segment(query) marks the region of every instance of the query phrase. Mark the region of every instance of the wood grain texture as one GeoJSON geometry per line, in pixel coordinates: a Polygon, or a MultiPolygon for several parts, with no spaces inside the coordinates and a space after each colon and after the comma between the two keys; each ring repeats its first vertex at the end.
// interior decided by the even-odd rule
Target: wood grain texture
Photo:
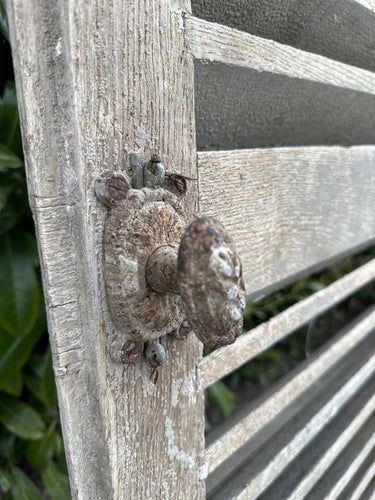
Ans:
{"type": "Polygon", "coordinates": [[[373,411],[375,400],[374,390],[375,386],[374,372],[375,368],[374,339],[370,336],[357,349],[353,351],[320,380],[320,390],[301,411],[285,424],[282,429],[270,438],[261,448],[256,450],[231,478],[218,487],[209,497],[218,500],[258,498],[277,478],[280,483],[280,476],[284,474],[305,448],[314,442],[324,447],[324,439],[320,442],[320,433],[337,417],[344,415],[344,421],[349,423],[359,415],[357,422],[357,427],[367,420],[373,411]]]}
{"type": "Polygon", "coordinates": [[[296,330],[344,299],[357,290],[375,279],[375,258],[368,263],[341,278],[324,289],[295,304],[271,319],[259,325],[250,331],[240,336],[235,344],[218,349],[202,359],[199,365],[203,387],[206,387],[228,374],[258,354],[267,349],[290,333],[296,330]]]}
{"type": "MultiPolygon", "coordinates": [[[[156,386],[150,382],[150,367],[142,358],[134,366],[124,366],[112,362],[108,354],[107,335],[114,332],[104,295],[102,241],[106,210],[94,196],[94,180],[104,170],[114,170],[129,174],[129,157],[137,151],[148,160],[152,151],[159,153],[168,170],[196,178],[194,132],[193,65],[186,52],[182,11],[190,5],[179,0],[146,2],[37,0],[31,9],[27,0],[14,0],[7,3],[27,170],[29,193],[37,230],[58,394],[73,498],[86,500],[156,498],[163,499],[204,498],[204,485],[200,473],[200,455],[203,448],[203,393],[198,385],[196,365],[201,355],[200,343],[192,335],[184,342],[167,339],[168,364],[162,369],[156,386]]],[[[186,199],[186,210],[192,217],[196,204],[196,186],[192,181],[186,199]]]]}
{"type": "Polygon", "coordinates": [[[288,500],[299,500],[307,496],[313,500],[333,498],[338,498],[343,484],[345,487],[346,476],[350,477],[356,464],[356,457],[351,456],[346,464],[341,463],[341,467],[347,466],[341,473],[345,473],[339,485],[335,482],[339,479],[332,474],[331,479],[331,485],[337,485],[337,494],[330,495],[324,492],[322,496],[311,493],[312,488],[332,464],[337,465],[340,461],[339,455],[352,439],[354,443],[362,442],[362,449],[357,451],[359,457],[368,455],[375,443],[374,425],[375,421],[373,410],[375,403],[375,395],[371,393],[367,401],[362,400],[360,405],[356,404],[355,400],[345,407],[338,417],[325,428],[316,440],[314,440],[284,472],[282,476],[268,489],[262,495],[262,500],[277,500],[281,498],[288,500]],[[364,440],[363,432],[368,440],[364,440]]]}
{"type": "Polygon", "coordinates": [[[226,1],[204,0],[192,0],[193,15],[197,16],[212,22],[218,23],[265,38],[271,39],[294,47],[365,68],[375,71],[374,32],[375,5],[373,0],[342,0],[338,2],[334,0],[326,0],[322,2],[318,0],[268,0],[265,4],[264,0],[236,0],[226,1]]]}
{"type": "Polygon", "coordinates": [[[344,145],[375,144],[375,95],[299,78],[293,78],[280,74],[214,62],[195,60],[195,93],[197,150],[224,150],[265,147],[323,145],[344,145]]]}
{"type": "Polygon", "coordinates": [[[311,499],[319,499],[324,498],[327,500],[333,500],[338,498],[353,477],[367,460],[374,450],[375,446],[375,416],[372,415],[357,435],[353,438],[345,449],[334,461],[331,467],[327,469],[322,477],[310,492],[311,499]]]}
{"type": "Polygon", "coordinates": [[[374,500],[375,484],[375,451],[364,464],[340,497],[340,500],[374,500]]]}
{"type": "Polygon", "coordinates": [[[200,213],[215,217],[223,223],[236,245],[243,264],[244,277],[247,294],[251,300],[301,275],[321,267],[375,240],[375,213],[372,208],[375,194],[375,148],[370,146],[348,148],[332,147],[262,149],[198,153],[200,213]]]}
{"type": "Polygon", "coordinates": [[[311,53],[302,51],[279,43],[252,35],[218,24],[208,22],[195,17],[188,16],[186,21],[189,49],[195,58],[209,61],[250,68],[260,72],[266,72],[279,74],[294,78],[309,80],[328,85],[332,85],[353,90],[375,94],[375,73],[361,69],[311,53]]]}
{"type": "Polygon", "coordinates": [[[269,396],[264,399],[257,405],[250,403],[247,410],[241,412],[241,421],[236,415],[225,423],[214,436],[208,436],[209,443],[206,449],[206,459],[208,463],[208,472],[210,473],[228,458],[242,447],[245,442],[252,439],[275,418],[283,414],[291,404],[295,404],[298,411],[298,398],[305,397],[312,398],[314,391],[314,387],[318,386],[318,380],[328,372],[369,335],[375,329],[375,310],[371,310],[357,325],[345,332],[332,342],[320,350],[317,354],[297,368],[289,378],[285,379],[277,385],[269,396]]]}

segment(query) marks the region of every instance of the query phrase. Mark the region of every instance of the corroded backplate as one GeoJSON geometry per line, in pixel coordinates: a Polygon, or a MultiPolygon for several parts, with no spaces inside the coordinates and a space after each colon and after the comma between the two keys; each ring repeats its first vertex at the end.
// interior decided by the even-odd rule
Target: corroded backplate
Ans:
{"type": "Polygon", "coordinates": [[[179,327],[183,318],[180,295],[170,293],[159,293],[151,291],[147,286],[145,270],[149,255],[160,246],[167,245],[178,248],[185,225],[180,203],[177,197],[164,189],[151,189],[145,188],[140,190],[130,189],[125,199],[110,208],[106,222],[104,240],[106,289],[108,304],[113,321],[119,331],[138,341],[148,341],[171,332],[179,327]]]}

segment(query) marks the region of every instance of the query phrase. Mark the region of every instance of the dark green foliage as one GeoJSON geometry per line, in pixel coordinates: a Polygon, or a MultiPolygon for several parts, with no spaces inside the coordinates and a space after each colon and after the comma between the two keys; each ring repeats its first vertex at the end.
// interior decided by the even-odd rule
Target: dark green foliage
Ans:
{"type": "MultiPolygon", "coordinates": [[[[37,248],[32,218],[28,203],[15,87],[13,81],[0,81],[0,498],[7,500],[30,500],[37,499],[66,500],[71,499],[58,414],[55,384],[48,338],[44,303],[42,292],[37,248]]],[[[0,64],[7,76],[12,77],[4,4],[0,1],[0,29],[3,35],[0,39],[0,64]]]]}

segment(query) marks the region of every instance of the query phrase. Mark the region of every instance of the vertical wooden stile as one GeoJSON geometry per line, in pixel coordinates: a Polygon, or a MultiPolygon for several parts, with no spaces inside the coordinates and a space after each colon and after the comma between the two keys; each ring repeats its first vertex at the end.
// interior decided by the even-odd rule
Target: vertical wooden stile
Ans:
{"type": "MultiPolygon", "coordinates": [[[[105,208],[95,199],[93,188],[95,178],[105,170],[129,172],[130,152],[144,152],[146,160],[152,151],[158,151],[167,169],[196,179],[196,163],[193,92],[193,64],[185,48],[184,12],[189,12],[189,2],[182,0],[117,0],[89,2],[82,0],[8,0],[7,4],[24,146],[30,201],[36,224],[53,356],[73,499],[199,499],[205,496],[201,459],[203,448],[203,393],[198,380],[197,364],[201,356],[201,347],[194,335],[183,341],[168,339],[168,364],[162,368],[157,385],[150,383],[150,367],[143,359],[131,367],[112,363],[108,353],[107,334],[113,330],[104,295],[102,243],[105,208]]],[[[196,183],[190,181],[186,209],[192,217],[197,203],[196,183]]]]}

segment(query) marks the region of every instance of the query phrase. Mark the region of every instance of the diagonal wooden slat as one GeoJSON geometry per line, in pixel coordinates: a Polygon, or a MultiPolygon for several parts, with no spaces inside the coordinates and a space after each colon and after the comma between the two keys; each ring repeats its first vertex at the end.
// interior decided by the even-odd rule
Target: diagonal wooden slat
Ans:
{"type": "Polygon", "coordinates": [[[318,499],[333,500],[339,497],[351,480],[375,449],[375,416],[372,415],[357,435],[355,435],[347,447],[341,455],[334,458],[332,466],[327,469],[326,464],[324,467],[324,475],[310,492],[311,499],[318,499]]]}
{"type": "Polygon", "coordinates": [[[241,448],[245,442],[253,438],[270,422],[300,398],[306,396],[310,397],[319,378],[329,371],[375,329],[375,307],[358,320],[357,324],[349,329],[328,345],[323,347],[312,359],[303,364],[294,371],[287,380],[283,379],[274,389],[270,395],[262,400],[259,405],[250,404],[246,413],[238,422],[236,417],[229,419],[220,435],[207,446],[205,455],[208,465],[208,472],[210,473],[232,454],[241,448]]]}
{"type": "Polygon", "coordinates": [[[269,39],[307,51],[323,55],[329,58],[371,70],[375,70],[375,60],[374,53],[371,49],[373,42],[373,31],[375,8],[374,0],[327,0],[323,2],[316,0],[256,0],[249,2],[242,0],[220,1],[212,2],[205,0],[192,0],[192,12],[194,16],[250,33],[257,36],[269,39]]]}
{"type": "Polygon", "coordinates": [[[315,54],[284,45],[274,41],[262,38],[218,24],[210,22],[194,17],[186,16],[186,24],[189,47],[192,54],[195,58],[232,65],[247,67],[260,72],[267,72],[285,75],[291,78],[298,78],[374,94],[375,90],[375,73],[352,66],[315,54]]]}
{"type": "MultiPolygon", "coordinates": [[[[260,449],[255,451],[249,460],[245,462],[231,478],[217,488],[211,497],[220,500],[231,498],[245,499],[250,498],[254,499],[261,495],[285,470],[313,440],[318,439],[320,433],[342,410],[350,402],[354,420],[358,417],[356,429],[372,414],[375,402],[374,386],[375,358],[373,340],[370,336],[370,345],[366,341],[356,353],[351,353],[338,367],[331,371],[330,375],[322,377],[320,390],[305,407],[283,426],[282,430],[271,437],[269,441],[260,449]]],[[[341,413],[346,418],[346,411],[341,413]]]]}
{"type": "Polygon", "coordinates": [[[369,457],[348,486],[339,498],[341,500],[374,500],[375,496],[375,451],[369,457]]]}
{"type": "Polygon", "coordinates": [[[316,316],[327,310],[350,295],[363,286],[375,279],[375,258],[369,262],[336,281],[324,289],[299,302],[268,321],[263,323],[239,337],[236,343],[216,350],[201,360],[199,367],[201,374],[203,387],[207,387],[213,383],[231,372],[290,333],[311,321],[316,316]]]}

